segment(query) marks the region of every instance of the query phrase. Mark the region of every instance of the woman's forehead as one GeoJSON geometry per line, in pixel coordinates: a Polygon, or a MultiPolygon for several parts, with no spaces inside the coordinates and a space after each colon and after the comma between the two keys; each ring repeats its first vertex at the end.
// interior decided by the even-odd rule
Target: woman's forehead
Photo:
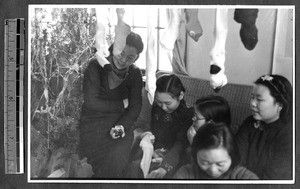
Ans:
{"type": "Polygon", "coordinates": [[[253,89],[253,93],[256,93],[254,94],[264,96],[267,95],[271,95],[270,92],[269,88],[264,85],[258,84],[259,85],[255,85],[253,89]]]}
{"type": "Polygon", "coordinates": [[[163,92],[156,92],[155,94],[155,98],[160,101],[163,102],[170,102],[175,100],[169,93],[163,92]]]}
{"type": "Polygon", "coordinates": [[[218,147],[216,148],[212,148],[199,150],[197,153],[197,156],[203,159],[208,159],[212,161],[223,161],[223,160],[228,158],[229,156],[229,154],[227,150],[223,147],[218,147]]]}

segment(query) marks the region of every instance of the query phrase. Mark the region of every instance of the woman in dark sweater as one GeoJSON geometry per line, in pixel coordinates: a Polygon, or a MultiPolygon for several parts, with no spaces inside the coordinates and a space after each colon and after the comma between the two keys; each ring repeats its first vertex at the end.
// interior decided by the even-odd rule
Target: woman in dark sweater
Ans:
{"type": "Polygon", "coordinates": [[[278,75],[265,75],[257,79],[253,90],[251,102],[250,104],[253,114],[244,121],[236,136],[241,156],[242,164],[247,168],[257,174],[260,179],[270,180],[273,179],[292,179],[292,165],[293,159],[292,146],[292,120],[293,110],[292,106],[293,102],[293,92],[291,84],[285,77],[278,75]]]}
{"type": "Polygon", "coordinates": [[[80,145],[81,155],[87,157],[89,162],[92,166],[95,177],[102,178],[117,178],[121,176],[122,171],[128,160],[128,155],[133,139],[132,126],[139,114],[142,104],[142,98],[141,94],[142,88],[142,78],[140,70],[133,63],[136,61],[143,49],[143,44],[141,38],[138,34],[131,32],[126,39],[126,45],[122,53],[118,56],[113,55],[113,46],[110,47],[110,54],[107,58],[110,64],[106,64],[103,68],[95,58],[89,64],[84,73],[83,85],[84,101],[82,108],[80,127],[80,145]]]}
{"type": "MultiPolygon", "coordinates": [[[[187,107],[185,102],[183,99],[185,90],[179,78],[175,75],[171,74],[172,75],[163,75],[159,77],[156,83],[155,101],[152,107],[150,132],[155,136],[153,159],[150,168],[149,173],[146,178],[170,178],[171,176],[177,168],[180,158],[183,157],[184,151],[188,144],[186,134],[189,127],[192,123],[193,109],[187,107]]],[[[140,166],[140,161],[139,159],[132,162],[128,167],[125,177],[134,178],[144,178],[140,166]]]]}

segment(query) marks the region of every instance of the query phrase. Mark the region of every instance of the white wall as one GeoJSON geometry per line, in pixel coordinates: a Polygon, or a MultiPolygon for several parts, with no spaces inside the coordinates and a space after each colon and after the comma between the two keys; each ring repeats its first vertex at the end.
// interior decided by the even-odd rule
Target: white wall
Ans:
{"type": "MultiPolygon", "coordinates": [[[[260,76],[264,74],[270,74],[272,70],[272,66],[274,46],[275,31],[277,10],[275,9],[259,9],[256,25],[258,29],[258,42],[255,48],[250,51],[245,48],[241,42],[239,32],[241,24],[238,23],[233,19],[234,15],[234,9],[230,9],[228,16],[228,33],[226,45],[226,53],[225,72],[228,78],[228,82],[232,83],[247,84],[252,84],[260,76]]],[[[203,29],[203,33],[198,42],[193,41],[190,37],[188,37],[187,46],[187,69],[190,74],[190,76],[205,79],[209,79],[210,58],[209,55],[211,49],[214,43],[213,33],[214,21],[214,9],[199,9],[198,17],[203,29]]]]}
{"type": "Polygon", "coordinates": [[[292,29],[289,28],[293,28],[293,10],[291,9],[287,10],[285,9],[283,10],[278,10],[277,13],[277,18],[276,31],[274,49],[273,64],[272,69],[272,73],[276,74],[280,74],[286,77],[292,84],[293,82],[293,59],[294,45],[293,47],[294,41],[294,34],[292,29]]]}

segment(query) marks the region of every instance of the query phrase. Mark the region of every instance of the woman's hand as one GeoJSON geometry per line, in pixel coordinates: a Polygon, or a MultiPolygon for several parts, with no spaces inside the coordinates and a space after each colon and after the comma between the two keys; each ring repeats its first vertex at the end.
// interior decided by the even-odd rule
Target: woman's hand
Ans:
{"type": "Polygon", "coordinates": [[[125,135],[125,131],[123,126],[121,125],[116,125],[115,127],[111,128],[110,133],[111,137],[114,139],[115,139],[122,137],[122,139],[125,135]]]}
{"type": "Polygon", "coordinates": [[[162,148],[160,149],[156,149],[154,152],[152,157],[155,159],[158,158],[164,158],[164,157],[166,153],[166,149],[162,148]]]}
{"type": "Polygon", "coordinates": [[[161,168],[159,168],[155,170],[154,170],[145,177],[147,178],[162,178],[166,175],[167,171],[164,169],[160,167],[161,168]]]}
{"type": "Polygon", "coordinates": [[[187,133],[187,137],[189,141],[190,144],[192,144],[193,139],[196,134],[196,131],[194,125],[191,125],[188,130],[187,133]]]}

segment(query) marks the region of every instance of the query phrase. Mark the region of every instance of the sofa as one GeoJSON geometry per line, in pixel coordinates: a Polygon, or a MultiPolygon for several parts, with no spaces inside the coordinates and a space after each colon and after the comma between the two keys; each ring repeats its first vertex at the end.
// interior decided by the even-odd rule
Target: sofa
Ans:
{"type": "MultiPolygon", "coordinates": [[[[250,105],[251,94],[253,86],[251,85],[245,85],[229,83],[222,88],[219,92],[215,92],[210,85],[209,80],[200,79],[182,75],[177,75],[182,82],[186,90],[184,98],[186,102],[188,107],[191,107],[197,99],[207,95],[218,95],[223,97],[228,100],[231,110],[232,120],[232,124],[231,126],[233,133],[236,133],[243,120],[251,114],[250,105]]],[[[134,126],[135,132],[139,129],[145,130],[149,129],[149,125],[151,114],[151,105],[149,102],[147,95],[147,91],[143,88],[143,104],[142,109],[138,118],[134,126]]],[[[165,74],[168,72],[161,72],[161,71],[157,73],[157,77],[163,74],[165,74]]]]}

